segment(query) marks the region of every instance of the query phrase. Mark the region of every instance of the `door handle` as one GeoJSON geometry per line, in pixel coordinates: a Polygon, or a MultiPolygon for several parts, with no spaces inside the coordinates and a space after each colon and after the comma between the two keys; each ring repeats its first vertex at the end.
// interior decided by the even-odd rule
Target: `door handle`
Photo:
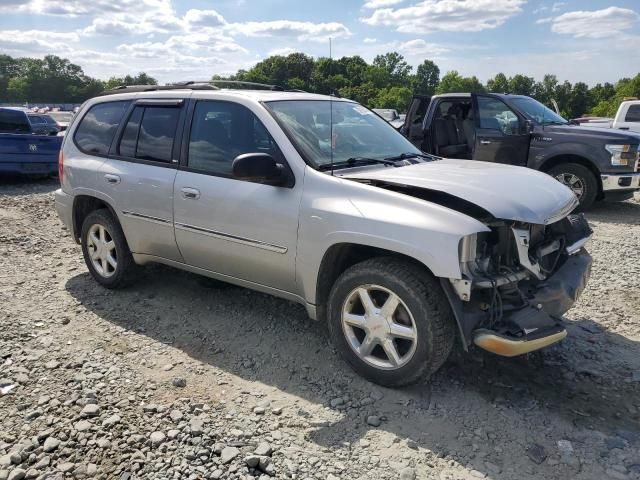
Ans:
{"type": "Polygon", "coordinates": [[[104,177],[107,182],[113,184],[119,184],[121,180],[120,176],[112,174],[105,174],[105,176],[104,177]]]}
{"type": "Polygon", "coordinates": [[[480,140],[480,144],[483,145],[488,145],[492,143],[490,140],[480,140]]]}
{"type": "Polygon", "coordinates": [[[190,188],[186,187],[181,189],[182,195],[185,199],[198,199],[200,196],[200,191],[194,188],[190,188]]]}

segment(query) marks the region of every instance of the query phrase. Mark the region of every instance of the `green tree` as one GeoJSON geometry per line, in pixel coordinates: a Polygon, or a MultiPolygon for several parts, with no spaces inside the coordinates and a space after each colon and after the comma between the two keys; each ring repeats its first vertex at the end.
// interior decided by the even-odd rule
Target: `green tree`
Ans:
{"type": "Polygon", "coordinates": [[[375,108],[391,108],[400,111],[405,111],[407,110],[412,97],[412,92],[410,88],[404,87],[393,86],[379,90],[378,94],[370,101],[371,106],[375,108]]]}
{"type": "Polygon", "coordinates": [[[398,85],[406,82],[413,68],[407,63],[402,55],[396,52],[390,52],[382,55],[377,55],[373,61],[373,66],[381,69],[386,72],[393,83],[398,85]]]}
{"type": "Polygon", "coordinates": [[[518,74],[513,77],[509,79],[509,88],[508,93],[522,95],[530,96],[534,93],[535,81],[534,77],[529,77],[519,74],[518,74]]]}
{"type": "Polygon", "coordinates": [[[448,93],[464,93],[468,92],[475,93],[480,93],[485,91],[485,88],[476,76],[468,77],[463,77],[456,71],[447,72],[441,79],[440,83],[435,92],[439,94],[448,93]]]}
{"type": "Polygon", "coordinates": [[[590,111],[592,106],[592,101],[589,94],[589,88],[587,84],[583,82],[579,82],[574,84],[570,94],[566,110],[569,118],[576,118],[590,111]]]}
{"type": "Polygon", "coordinates": [[[413,79],[413,88],[415,94],[424,95],[434,95],[440,81],[440,71],[437,65],[430,60],[426,60],[417,67],[416,74],[413,79]]]}
{"type": "Polygon", "coordinates": [[[111,77],[104,85],[105,89],[112,89],[121,86],[144,85],[157,85],[158,83],[156,79],[143,72],[142,72],[135,76],[127,75],[123,77],[111,77]]]}
{"type": "Polygon", "coordinates": [[[504,73],[498,73],[494,78],[487,81],[487,91],[494,93],[508,93],[510,88],[509,80],[507,78],[504,73]]]}

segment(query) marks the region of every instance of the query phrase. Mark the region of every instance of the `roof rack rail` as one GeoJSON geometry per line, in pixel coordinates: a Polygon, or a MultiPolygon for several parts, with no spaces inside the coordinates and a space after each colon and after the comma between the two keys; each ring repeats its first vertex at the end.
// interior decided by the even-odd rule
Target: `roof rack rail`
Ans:
{"type": "Polygon", "coordinates": [[[180,84],[160,85],[141,85],[119,86],[102,92],[97,96],[102,96],[123,93],[131,93],[157,91],[168,91],[188,88],[190,89],[217,90],[218,87],[208,84],[204,84],[184,85],[180,84]]]}
{"type": "Polygon", "coordinates": [[[192,81],[176,82],[171,85],[179,85],[185,87],[196,85],[201,85],[205,84],[214,85],[233,85],[251,87],[255,87],[263,89],[278,91],[286,91],[283,87],[276,85],[267,84],[254,82],[233,80],[216,79],[214,80],[196,81],[192,81]]]}
{"type": "Polygon", "coordinates": [[[217,90],[221,89],[216,85],[225,85],[264,89],[274,91],[285,91],[307,93],[303,90],[297,89],[285,90],[282,86],[253,82],[230,80],[224,80],[219,79],[215,80],[194,80],[178,82],[165,85],[140,85],[118,86],[100,93],[98,96],[102,96],[123,93],[152,92],[150,91],[166,91],[182,89],[201,90],[217,90]]]}

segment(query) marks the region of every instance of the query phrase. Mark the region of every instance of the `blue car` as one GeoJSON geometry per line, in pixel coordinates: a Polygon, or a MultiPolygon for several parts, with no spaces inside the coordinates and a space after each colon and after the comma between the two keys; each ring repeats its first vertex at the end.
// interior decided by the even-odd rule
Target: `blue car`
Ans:
{"type": "Polygon", "coordinates": [[[29,120],[26,112],[20,109],[0,107],[0,173],[47,175],[58,173],[58,156],[63,138],[44,134],[39,130],[35,130],[29,120]]]}

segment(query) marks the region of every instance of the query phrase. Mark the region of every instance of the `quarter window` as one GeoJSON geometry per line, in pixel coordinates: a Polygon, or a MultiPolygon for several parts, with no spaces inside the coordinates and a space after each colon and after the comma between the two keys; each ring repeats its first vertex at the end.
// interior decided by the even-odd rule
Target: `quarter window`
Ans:
{"type": "Polygon", "coordinates": [[[78,127],[75,134],[74,139],[79,149],[87,153],[107,155],[119,124],[130,102],[128,101],[113,102],[101,103],[93,106],[83,118],[78,127]]]}
{"type": "Polygon", "coordinates": [[[195,107],[189,143],[188,166],[192,169],[223,176],[231,176],[233,160],[239,155],[246,153],[268,153],[277,158],[281,155],[275,142],[264,126],[250,110],[243,106],[235,103],[214,101],[199,101],[195,107]]]}
{"type": "Polygon", "coordinates": [[[628,122],[640,122],[640,105],[636,104],[634,105],[630,105],[630,106],[625,117],[625,121],[628,122]]]}
{"type": "Polygon", "coordinates": [[[30,133],[31,131],[26,114],[20,111],[6,110],[0,110],[0,132],[7,133],[30,133]]]}
{"type": "Polygon", "coordinates": [[[516,114],[500,100],[490,97],[478,96],[478,103],[480,128],[498,130],[507,135],[517,135],[519,132],[519,120],[516,114]]]}
{"type": "Polygon", "coordinates": [[[117,151],[120,156],[160,162],[171,162],[176,130],[181,109],[169,107],[136,107],[130,117],[126,125],[117,151]]]}

